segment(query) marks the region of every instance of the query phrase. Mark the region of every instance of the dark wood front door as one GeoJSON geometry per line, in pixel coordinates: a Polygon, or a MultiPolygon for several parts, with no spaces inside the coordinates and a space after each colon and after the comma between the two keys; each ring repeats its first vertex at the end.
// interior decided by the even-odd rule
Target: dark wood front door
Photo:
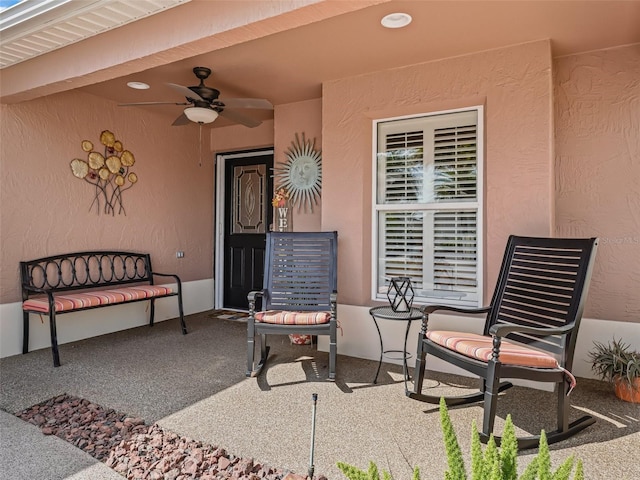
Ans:
{"type": "Polygon", "coordinates": [[[254,152],[249,156],[229,159],[225,165],[225,205],[224,264],[224,281],[223,304],[225,308],[240,309],[244,310],[248,309],[247,295],[249,291],[262,289],[266,235],[272,221],[271,194],[273,190],[273,181],[272,177],[273,153],[258,154],[254,152]]]}

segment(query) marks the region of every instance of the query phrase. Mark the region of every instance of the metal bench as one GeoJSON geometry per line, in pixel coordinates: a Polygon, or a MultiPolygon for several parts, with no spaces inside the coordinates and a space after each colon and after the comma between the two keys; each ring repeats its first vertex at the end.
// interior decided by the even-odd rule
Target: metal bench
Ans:
{"type": "Polygon", "coordinates": [[[20,262],[20,269],[23,306],[23,355],[29,351],[29,314],[48,315],[49,321],[54,367],[60,366],[57,337],[56,316],[61,314],[127,303],[150,300],[150,326],[154,325],[154,303],[157,298],[177,296],[182,334],[187,333],[184,319],[181,282],[178,275],[152,272],[150,254],[115,251],[95,251],[63,254],[27,261],[20,262]],[[177,291],[168,286],[154,285],[154,277],[172,277],[177,284],[177,291]]]}

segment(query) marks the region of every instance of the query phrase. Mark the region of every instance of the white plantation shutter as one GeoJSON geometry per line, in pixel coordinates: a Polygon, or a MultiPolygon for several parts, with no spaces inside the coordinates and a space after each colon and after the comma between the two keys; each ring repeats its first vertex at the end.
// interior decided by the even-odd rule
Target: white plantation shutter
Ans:
{"type": "Polygon", "coordinates": [[[476,200],[476,169],[477,165],[476,150],[477,129],[475,124],[466,126],[436,129],[434,136],[434,159],[436,184],[434,190],[438,200],[476,200]]]}
{"type": "Polygon", "coordinates": [[[374,300],[385,300],[390,277],[406,276],[411,278],[417,303],[441,303],[464,306],[478,306],[481,301],[481,262],[479,245],[480,205],[478,186],[479,157],[478,110],[382,122],[378,123],[378,137],[375,215],[378,234],[374,240],[377,257],[374,285],[374,300]]]}
{"type": "Polygon", "coordinates": [[[386,136],[385,147],[386,160],[385,169],[385,202],[392,203],[405,203],[409,201],[416,201],[421,193],[422,183],[423,150],[424,139],[422,131],[416,132],[402,132],[386,136]]]}
{"type": "Polygon", "coordinates": [[[383,224],[384,245],[383,258],[383,270],[386,277],[406,276],[411,278],[415,289],[417,284],[422,284],[423,258],[422,254],[424,239],[423,215],[419,212],[386,212],[384,217],[383,224]]]}
{"type": "Polygon", "coordinates": [[[438,212],[434,216],[434,288],[439,288],[452,290],[471,291],[477,287],[477,219],[476,212],[454,211],[450,212],[438,212]]]}

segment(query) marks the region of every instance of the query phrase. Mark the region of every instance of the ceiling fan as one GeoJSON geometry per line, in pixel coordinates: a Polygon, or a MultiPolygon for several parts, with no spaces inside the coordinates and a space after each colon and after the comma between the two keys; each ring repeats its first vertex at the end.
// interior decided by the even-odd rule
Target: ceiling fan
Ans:
{"type": "Polygon", "coordinates": [[[256,98],[231,98],[219,99],[220,91],[205,85],[203,81],[211,75],[211,69],[204,67],[194,67],[193,72],[200,81],[200,85],[188,87],[167,82],[168,86],[185,97],[187,102],[144,102],[120,104],[118,106],[164,105],[180,105],[187,106],[181,115],[176,118],[172,125],[177,126],[185,125],[193,122],[201,125],[213,122],[219,115],[233,122],[252,128],[263,123],[246,115],[234,109],[262,109],[273,110],[273,105],[268,100],[256,98]]]}

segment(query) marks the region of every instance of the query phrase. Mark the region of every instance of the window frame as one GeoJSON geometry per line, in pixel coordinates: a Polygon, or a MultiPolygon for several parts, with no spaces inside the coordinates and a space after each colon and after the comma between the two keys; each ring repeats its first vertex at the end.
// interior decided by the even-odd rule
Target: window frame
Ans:
{"type": "MultiPolygon", "coordinates": [[[[476,214],[476,254],[477,302],[463,299],[422,296],[415,295],[414,304],[420,305],[429,304],[438,304],[459,307],[477,308],[484,304],[484,261],[485,257],[484,244],[484,233],[485,211],[484,201],[486,188],[484,179],[485,157],[484,139],[485,121],[483,104],[468,107],[377,119],[372,121],[372,188],[371,193],[372,209],[372,239],[371,262],[372,269],[371,286],[371,300],[376,301],[388,301],[384,288],[384,284],[378,285],[379,271],[381,267],[379,263],[380,259],[378,252],[384,230],[380,223],[381,212],[405,212],[409,211],[424,212],[430,212],[466,210],[473,209],[476,214]],[[441,201],[433,201],[422,203],[379,203],[378,199],[379,183],[383,177],[378,170],[379,166],[378,158],[379,128],[380,123],[410,120],[427,119],[427,123],[433,121],[432,117],[458,113],[475,111],[477,116],[476,127],[476,201],[455,202],[441,201]]],[[[426,255],[422,254],[423,264],[426,255]]]]}

